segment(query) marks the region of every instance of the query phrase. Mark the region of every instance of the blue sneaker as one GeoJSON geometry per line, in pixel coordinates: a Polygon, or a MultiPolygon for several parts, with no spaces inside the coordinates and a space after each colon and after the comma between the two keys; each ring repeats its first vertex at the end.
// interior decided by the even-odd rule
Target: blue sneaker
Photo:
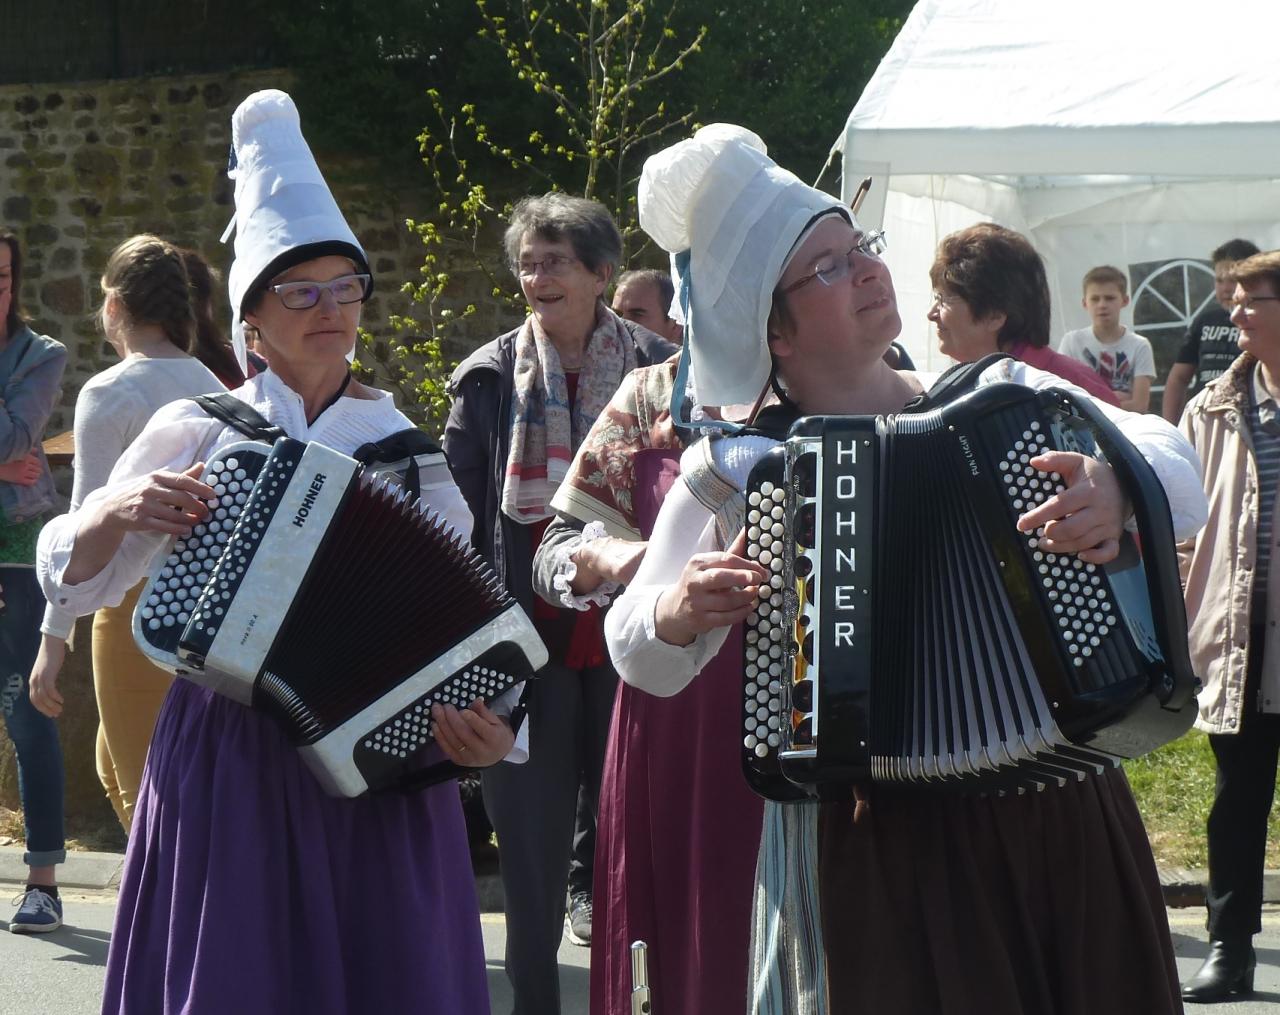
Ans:
{"type": "Polygon", "coordinates": [[[32,887],[15,899],[15,903],[19,908],[10,923],[9,930],[14,933],[47,933],[58,929],[62,924],[62,903],[60,898],[52,896],[37,887],[32,887]]]}

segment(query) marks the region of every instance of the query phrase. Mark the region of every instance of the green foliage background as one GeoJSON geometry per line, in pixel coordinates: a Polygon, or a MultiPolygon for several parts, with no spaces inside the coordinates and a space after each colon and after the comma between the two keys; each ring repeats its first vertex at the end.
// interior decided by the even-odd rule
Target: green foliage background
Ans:
{"type": "MultiPolygon", "coordinates": [[[[475,343],[466,322],[477,312],[475,286],[459,286],[459,275],[484,278],[489,300],[506,301],[517,318],[523,301],[503,263],[498,242],[505,215],[519,196],[556,189],[597,198],[613,211],[624,234],[625,266],[664,265],[666,256],[648,244],[636,225],[635,190],[644,158],[705,122],[737,122],[761,135],[778,161],[809,181],[817,178],[849,111],[913,5],[913,0],[754,0],[366,0],[276,0],[264,14],[284,61],[295,74],[294,92],[315,148],[373,155],[386,184],[426,195],[407,224],[424,245],[420,277],[405,286],[415,310],[386,322],[400,338],[367,346],[361,356],[366,378],[398,390],[404,410],[427,429],[438,430],[449,406],[445,386],[452,363],[444,351],[475,343]],[[471,302],[456,299],[463,287],[472,293],[471,302]]],[[[824,182],[836,186],[835,171],[824,182]]]]}

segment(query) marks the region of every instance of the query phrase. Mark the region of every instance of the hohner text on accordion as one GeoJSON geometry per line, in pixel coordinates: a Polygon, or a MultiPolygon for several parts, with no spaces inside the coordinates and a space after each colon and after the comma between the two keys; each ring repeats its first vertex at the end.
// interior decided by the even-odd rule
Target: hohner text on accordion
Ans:
{"type": "MultiPolygon", "coordinates": [[[[853,473],[837,472],[834,488],[834,530],[837,537],[844,535],[855,536],[857,531],[857,515],[852,505],[856,500],[857,478],[853,473]]],[[[836,579],[847,576],[852,577],[856,569],[856,551],[854,546],[832,546],[832,557],[836,579]]],[[[856,608],[854,599],[858,589],[855,585],[837,583],[833,587],[835,611],[852,613],[856,608]]],[[[837,469],[846,462],[857,466],[857,441],[851,439],[837,441],[835,445],[835,464],[837,469]]],[[[832,635],[834,644],[852,647],[856,624],[850,620],[834,620],[832,635]]]]}
{"type": "Polygon", "coordinates": [[[231,676],[226,692],[247,705],[251,700],[253,685],[325,533],[324,526],[306,526],[306,518],[313,513],[325,518],[333,513],[344,496],[356,463],[315,444],[306,447],[301,461],[282,494],[276,514],[292,519],[292,524],[268,526],[235,596],[227,606],[203,662],[206,672],[231,676]],[[346,466],[346,474],[329,483],[335,468],[346,466]]]}

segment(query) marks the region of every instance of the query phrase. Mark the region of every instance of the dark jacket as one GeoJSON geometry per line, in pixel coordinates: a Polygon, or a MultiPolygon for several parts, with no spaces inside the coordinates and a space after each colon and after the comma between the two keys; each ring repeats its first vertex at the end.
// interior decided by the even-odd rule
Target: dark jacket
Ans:
{"type": "Polygon", "coordinates": [[[52,478],[41,444],[46,423],[58,399],[67,355],[62,344],[23,325],[10,339],[0,356],[0,463],[14,462],[34,451],[41,462],[42,472],[36,483],[28,487],[0,481],[0,511],[7,522],[17,524],[39,516],[54,507],[56,495],[52,478]]]}
{"type": "MultiPolygon", "coordinates": [[[[514,346],[519,327],[482,346],[456,368],[448,385],[453,401],[442,444],[452,474],[474,517],[472,543],[503,580],[508,590],[528,613],[532,611],[533,595],[531,580],[534,548],[531,538],[531,526],[516,522],[499,511],[509,449],[514,375],[514,346]]],[[[622,321],[635,343],[638,367],[668,360],[679,348],[632,321],[622,321]]]]}

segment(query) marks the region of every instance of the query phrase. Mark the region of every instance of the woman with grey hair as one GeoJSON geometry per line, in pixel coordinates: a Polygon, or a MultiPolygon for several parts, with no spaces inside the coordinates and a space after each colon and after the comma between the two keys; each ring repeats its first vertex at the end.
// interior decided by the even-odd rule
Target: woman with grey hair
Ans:
{"type": "Polygon", "coordinates": [[[457,368],[449,385],[454,401],[444,435],[444,453],[475,519],[472,540],[535,622],[552,660],[529,685],[526,701],[532,748],[526,765],[493,767],[482,774],[485,804],[500,844],[507,919],[507,974],[513,986],[516,1012],[555,1015],[559,1010],[558,953],[579,786],[583,786],[594,813],[616,678],[604,649],[600,612],[560,609],[535,599],[531,585],[533,555],[553,514],[550,502],[581,441],[630,370],[669,358],[677,347],[613,313],[602,299],[621,255],[621,237],[608,211],[598,202],[558,193],[522,199],[513,211],[505,240],[507,259],[531,310],[522,325],[480,348],[457,368]]]}

